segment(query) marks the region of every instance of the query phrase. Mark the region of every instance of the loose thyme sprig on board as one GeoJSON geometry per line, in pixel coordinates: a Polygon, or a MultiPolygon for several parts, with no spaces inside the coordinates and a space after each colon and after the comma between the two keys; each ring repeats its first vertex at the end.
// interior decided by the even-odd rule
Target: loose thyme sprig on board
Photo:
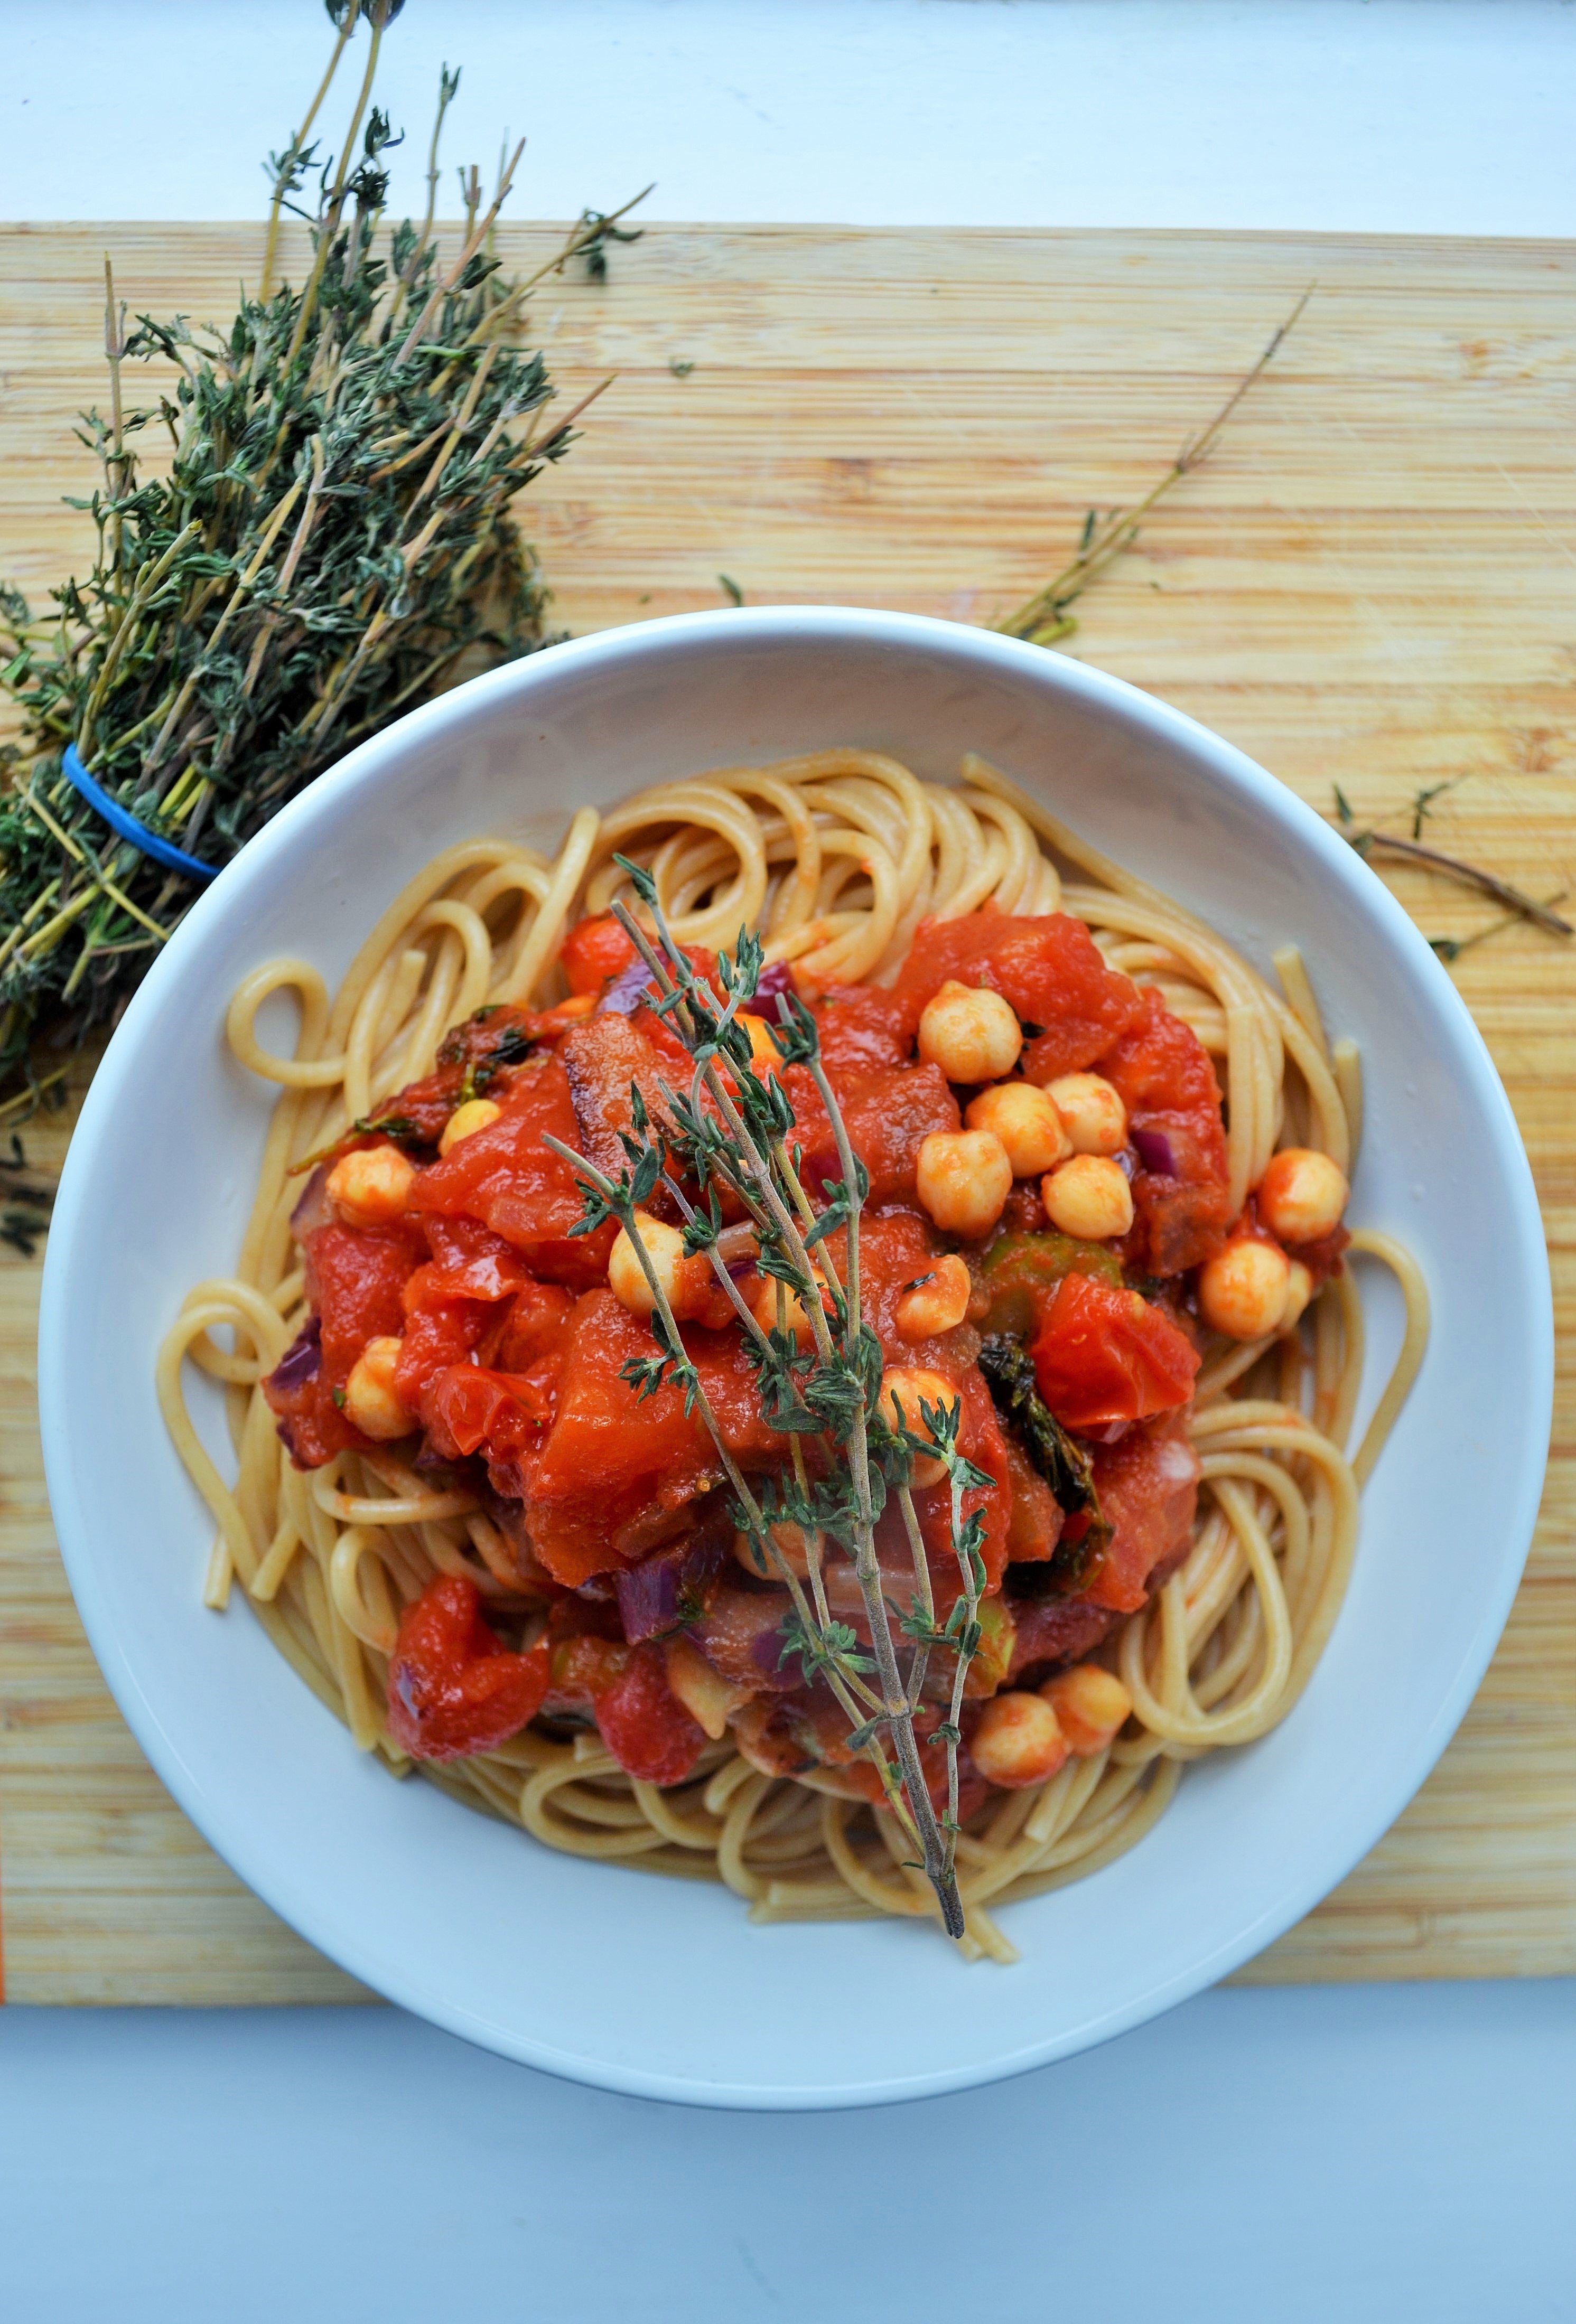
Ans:
{"type": "Polygon", "coordinates": [[[960,1402],[883,1414],[881,1345],[861,1315],[858,1222],[868,1187],[821,1063],[815,1020],[793,994],[780,995],[774,1040],[782,1062],[807,1067],[830,1121],[841,1172],[817,1209],[801,1178],[793,1105],[779,1076],[754,1074],[750,1039],[737,1014],[755,996],[763,962],[760,940],[742,929],[733,954],[718,956],[720,996],[697,976],[670,932],[649,872],[617,856],[655,930],[656,943],[620,903],[612,908],[652,973],[654,1006],[693,1061],[687,1091],[659,1084],[664,1119],[654,1125],[638,1087],[631,1085],[633,1131],[621,1133],[627,1164],[616,1181],[558,1139],[546,1139],[587,1189],[579,1233],[616,1218],[633,1246],[652,1292],[654,1356],[628,1361],[622,1376],[644,1397],[673,1385],[707,1426],[732,1494],[732,1513],[761,1575],[774,1574],[790,1592],[781,1661],[798,1660],[806,1684],[823,1680],[849,1721],[849,1744],[877,1769],[886,1805],[917,1850],[949,1935],[965,1933],[955,1868],[961,1706],[968,1666],[980,1642],[978,1607],[985,1585],[982,1514],[962,1515],[963,1496],[994,1482],[960,1452],[960,1402]],[[751,1482],[735,1460],[681,1336],[640,1224],[644,1208],[661,1185],[681,1212],[686,1251],[706,1255],[739,1321],[768,1424],[788,1439],[789,1464],[782,1478],[751,1482]],[[926,1551],[912,1494],[913,1462],[920,1456],[940,1461],[950,1483],[950,1534],[960,1572],[960,1592],[945,1623],[938,1627],[926,1551]],[[761,1273],[777,1284],[777,1325],[765,1329],[739,1292],[718,1248],[724,1193],[740,1205],[754,1230],[761,1273]],[[902,1672],[874,1536],[889,1492],[896,1496],[913,1561],[908,1668],[902,1672]],[[935,1813],[915,1727],[932,1654],[941,1648],[954,1656],[949,1715],[924,1741],[945,1748],[948,1810],[935,1813]],[[829,1543],[853,1563],[871,1648],[830,1611],[823,1560],[829,1543]],[[797,1575],[777,1536],[781,1526],[797,1527],[805,1545],[806,1581],[797,1575]],[[812,1333],[808,1350],[789,1327],[790,1300],[797,1300],[812,1333]],[[840,1273],[831,1241],[840,1232],[844,1248],[840,1273]]]}
{"type": "Polygon", "coordinates": [[[1284,322],[1276,328],[1261,354],[1208,424],[1184,445],[1160,480],[1131,508],[1111,510],[1103,519],[1098,508],[1088,511],[1078,550],[1070,562],[1047,584],[1016,609],[991,625],[997,632],[1043,645],[1053,645],[1074,632],[1078,625],[1068,609],[1136,539],[1142,521],[1169,491],[1203,462],[1243,398],[1256,382],[1303,314],[1316,286],[1310,284],[1284,322]]]}
{"type": "Polygon", "coordinates": [[[1423,843],[1422,834],[1434,798],[1468,779],[1464,773],[1421,788],[1412,798],[1413,828],[1410,839],[1386,833],[1375,826],[1359,826],[1349,801],[1340,784],[1332,785],[1336,827],[1350,846],[1368,862],[1377,852],[1410,861],[1497,901],[1508,908],[1503,916],[1470,936],[1428,938],[1431,946],[1447,964],[1478,943],[1521,920],[1558,937],[1569,937],[1576,933],[1572,924],[1552,908],[1564,899],[1563,889],[1544,901],[1533,898],[1494,872],[1423,843]]]}
{"type": "Polygon", "coordinates": [[[451,680],[462,659],[506,660],[542,643],[544,589],[510,509],[515,495],[569,447],[573,419],[544,420],[553,392],[541,355],[523,345],[524,298],[535,283],[577,258],[598,269],[625,213],[587,213],[550,262],[523,280],[505,280],[489,237],[520,154],[506,161],[489,202],[473,169],[462,178],[466,220],[458,248],[440,254],[433,232],[439,128],[459,80],[445,68],[429,161],[427,215],[379,239],[395,133],[371,98],[382,40],[399,0],[326,0],[338,42],[302,126],[271,163],[273,193],[262,277],[224,331],[140,315],[132,331],[106,263],[110,410],[84,414],[83,440],[99,456],[102,480],[87,502],[99,544],[92,573],[55,591],[59,615],[35,620],[18,591],[0,590],[0,681],[25,713],[25,742],[0,801],[0,1076],[16,1074],[42,1017],[65,1015],[68,1038],[114,1013],[199,890],[116,835],[60,773],[67,742],[114,799],[160,836],[220,866],[296,791],[360,739],[451,680]],[[339,153],[323,159],[310,134],[359,23],[369,27],[369,47],[339,153]],[[180,383],[151,410],[125,406],[125,365],[159,356],[178,366],[180,383]],[[311,261],[300,289],[276,280],[281,218],[286,210],[307,219],[311,261]],[[162,423],[174,446],[168,476],[141,475],[134,438],[162,423]]]}

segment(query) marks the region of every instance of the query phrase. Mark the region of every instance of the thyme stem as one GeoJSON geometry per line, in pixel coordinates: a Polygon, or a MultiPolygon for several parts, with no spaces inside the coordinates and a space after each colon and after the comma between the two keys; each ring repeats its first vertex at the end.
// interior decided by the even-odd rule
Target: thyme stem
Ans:
{"type": "MultiPolygon", "coordinates": [[[[736,988],[720,1010],[700,1008],[700,983],[667,924],[654,883],[643,873],[636,890],[653,915],[662,953],[620,899],[612,911],[649,968],[677,1032],[696,1060],[691,1102],[697,1113],[703,1089],[727,1131],[735,1167],[763,1204],[797,1277],[794,1283],[821,1367],[832,1367],[836,1355],[801,1222],[813,1226],[813,1216],[778,1135],[762,1145],[746,1117],[742,1088],[736,1102],[717,1065],[718,1045],[736,1017],[741,992],[736,988]]],[[[942,1838],[920,1757],[910,1692],[899,1671],[875,1544],[876,1508],[871,1477],[865,1388],[849,1399],[842,1445],[853,1496],[853,1563],[876,1662],[884,1721],[890,1728],[907,1797],[909,1827],[917,1842],[947,1931],[955,1939],[964,1934],[964,1914],[948,1847],[942,1838]]],[[[832,1127],[843,1178],[848,1259],[843,1296],[843,1359],[848,1380],[859,1381],[862,1318],[858,1300],[858,1221],[861,1178],[838,1102],[817,1055],[810,1066],[832,1127]]],[[[619,1212],[632,1240],[633,1200],[619,1212]]],[[[801,1592],[794,1606],[805,1621],[801,1592]]]]}
{"type": "Polygon", "coordinates": [[[1505,904],[1515,915],[1534,923],[1554,936],[1568,936],[1576,933],[1571,922],[1492,872],[1424,844],[1372,830],[1355,837],[1343,833],[1358,853],[1367,855],[1376,849],[1421,862],[1505,904]]]}
{"type": "Polygon", "coordinates": [[[1203,429],[1185,444],[1159,482],[1131,509],[1114,511],[1102,524],[1091,510],[1078,552],[1061,572],[1015,611],[992,625],[999,632],[1048,646],[1077,627],[1065,611],[1121,552],[1131,545],[1144,519],[1173,487],[1202,463],[1245,395],[1256,382],[1303,314],[1316,286],[1311,282],[1285,320],[1277,327],[1257,359],[1203,429]]]}

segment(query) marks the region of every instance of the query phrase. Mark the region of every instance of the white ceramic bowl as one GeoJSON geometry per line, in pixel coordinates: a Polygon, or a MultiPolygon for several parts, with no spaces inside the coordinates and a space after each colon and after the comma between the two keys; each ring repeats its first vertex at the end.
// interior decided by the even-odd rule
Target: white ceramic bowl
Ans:
{"type": "MultiPolygon", "coordinates": [[[[1303,804],[1233,748],[1137,690],[1052,653],[938,621],[833,609],[748,610],[663,620],[567,644],[454,691],[358,749],[277,817],[199,902],[135,997],[97,1075],[71,1148],[49,1246],[40,1352],[41,1410],[51,1496],[71,1583],[97,1658],[132,1729],[180,1805],[244,1878],[308,1939],[375,1988],[459,2034],[540,2068],[631,2093],[739,2107],[805,2107],[915,2098],[1014,2073],[1127,2029],[1233,1969],[1305,1914],[1368,1849],[1424,1779],[1469,1703],[1499,1635],[1524,1562],[1545,1462],[1553,1370],[1550,1292],[1538,1210],[1513,1118],[1480,1039],[1444,973],[1377,879],[1303,804]],[[244,972],[280,951],[306,953],[334,983],[385,902],[440,846],[499,829],[552,843],[575,804],[614,801],[651,779],[838,742],[891,749],[928,776],[950,776],[971,747],[999,762],[1100,847],[1178,893],[1266,969],[1275,944],[1300,943],[1331,1026],[1361,1040],[1369,1100],[1352,1215],[1398,1232],[1419,1255],[1434,1295],[1434,1333],[1420,1379],[1364,1499],[1360,1555],[1340,1624],[1303,1701],[1268,1738],[1191,1769],[1170,1812],[1137,1849],[1088,1880],[1005,1913],[1022,1965],[966,1968],[930,1931],[884,1923],[753,1928],[729,1892],[559,1856],[357,1754],[238,1603],[219,1618],[198,1602],[209,1524],[162,1429],[152,1379],[155,1347],[190,1282],[232,1267],[273,1095],[232,1063],[221,1031],[227,996],[244,972]]],[[[1369,1402],[1398,1337],[1398,1302],[1375,1279],[1369,1402]]],[[[216,1395],[204,1416],[217,1454],[225,1444],[216,1395]]]]}

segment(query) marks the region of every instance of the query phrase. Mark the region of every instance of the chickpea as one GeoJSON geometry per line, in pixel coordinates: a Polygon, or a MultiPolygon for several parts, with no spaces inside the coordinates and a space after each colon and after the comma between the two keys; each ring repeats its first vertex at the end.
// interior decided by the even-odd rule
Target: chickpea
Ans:
{"type": "Polygon", "coordinates": [[[1276,1244],[1247,1236],[1236,1236],[1202,1267],[1199,1279],[1200,1307],[1207,1324],[1219,1333],[1243,1342],[1272,1335],[1281,1328],[1291,1283],[1291,1262],[1276,1244]]]}
{"type": "Polygon", "coordinates": [[[328,1176],[327,1190],[347,1224],[361,1228],[388,1223],[404,1214],[416,1167],[391,1143],[354,1150],[341,1157],[328,1176]]]}
{"type": "Polygon", "coordinates": [[[986,987],[970,988],[949,979],[927,1004],[921,1016],[918,1031],[921,1059],[937,1065],[950,1082],[968,1084],[996,1081],[1013,1071],[1024,1046],[1021,1026],[1010,1004],[998,993],[986,987]]]}
{"type": "Polygon", "coordinates": [[[749,1698],[747,1691],[733,1685],[712,1667],[691,1641],[681,1635],[666,1640],[663,1648],[667,1681],[672,1692],[712,1741],[719,1740],[726,1732],[728,1714],[749,1698]]]}
{"type": "Polygon", "coordinates": [[[1340,1224],[1350,1192],[1346,1177],[1330,1157],[1312,1149],[1286,1148],[1272,1157],[1257,1191],[1258,1213],[1265,1225],[1283,1242],[1297,1245],[1318,1240],[1340,1224]]]}
{"type": "Polygon", "coordinates": [[[1286,1300],[1278,1328],[1283,1336],[1295,1329],[1307,1307],[1313,1293],[1313,1281],[1310,1270],[1301,1260],[1292,1259],[1289,1263],[1289,1281],[1286,1300]]]}
{"type": "MultiPolygon", "coordinates": [[[[922,1406],[950,1406],[958,1401],[958,1389],[940,1373],[923,1368],[893,1367],[884,1371],[879,1401],[880,1416],[889,1427],[895,1429],[900,1424],[912,1434],[922,1438],[931,1435],[921,1410],[922,1406]]],[[[914,1457],[912,1480],[914,1486],[922,1489],[940,1483],[948,1472],[942,1461],[921,1454],[914,1457]]]]}
{"type": "Polygon", "coordinates": [[[747,1033],[750,1040],[754,1067],[758,1074],[763,1068],[772,1072],[780,1072],[782,1060],[766,1019],[753,1012],[740,1011],[737,1021],[747,1033]]]}
{"type": "MultiPolygon", "coordinates": [[[[748,1036],[752,1051],[751,1070],[758,1080],[768,1074],[781,1074],[782,1057],[772,1038],[766,1019],[742,1010],[735,1021],[748,1036]]],[[[730,1093],[737,1093],[737,1071],[724,1059],[718,1061],[725,1085],[730,1093]]]]}
{"type": "Polygon", "coordinates": [[[997,1084],[972,1099],[964,1116],[969,1130],[995,1133],[1006,1149],[1015,1178],[1038,1176],[1068,1157],[1074,1150],[1055,1102],[1047,1093],[1024,1081],[997,1084]]]}
{"type": "Polygon", "coordinates": [[[1042,1783],[1056,1774],[1068,1759],[1069,1748],[1054,1707],[1040,1694],[1013,1691],[997,1694],[986,1705],[968,1748],[978,1771],[992,1785],[1015,1789],[1042,1783]]]}
{"type": "Polygon", "coordinates": [[[1075,1153],[1111,1157],[1119,1151],[1127,1139],[1127,1119],[1125,1102],[1113,1085],[1100,1075],[1086,1072],[1064,1075],[1050,1084],[1048,1093],[1058,1110],[1075,1153]]]}
{"type": "MultiPolygon", "coordinates": [[[[660,1283],[675,1317],[681,1321],[697,1315],[709,1301],[710,1271],[705,1259],[685,1254],[680,1231],[644,1212],[635,1212],[635,1222],[660,1283]]],[[[634,1314],[649,1318],[654,1306],[652,1290],[635,1248],[626,1230],[621,1228],[613,1246],[608,1263],[608,1283],[619,1303],[634,1314]]]]}
{"type": "MultiPolygon", "coordinates": [[[[768,1528],[771,1543],[792,1572],[800,1580],[808,1579],[810,1572],[809,1550],[805,1532],[797,1523],[783,1519],[768,1528]]],[[[756,1579],[780,1580],[780,1571],[774,1558],[760,1547],[752,1536],[742,1529],[735,1533],[733,1549],[736,1562],[749,1574],[756,1579]]]]}
{"type": "Polygon", "coordinates": [[[410,1434],[416,1422],[401,1401],[396,1391],[394,1377],[403,1342],[396,1336],[380,1336],[369,1341],[352,1369],[344,1393],[344,1414],[363,1434],[376,1441],[392,1441],[410,1434]]]}
{"type": "Polygon", "coordinates": [[[1126,1234],[1134,1222],[1134,1207],[1130,1185],[1117,1162],[1092,1154],[1080,1154],[1043,1177],[1041,1194],[1052,1224],[1062,1233],[1081,1240],[1105,1240],[1126,1234]]]}
{"type": "Polygon", "coordinates": [[[1132,1711],[1132,1699],[1122,1681],[1097,1664],[1086,1663],[1058,1674],[1039,1690],[1043,1699],[1052,1704],[1071,1751],[1077,1757],[1093,1756],[1108,1746],[1132,1711]]]}
{"type": "Polygon", "coordinates": [[[968,1240],[982,1238],[998,1221],[1013,1185],[1013,1167],[1002,1141],[991,1131],[970,1130],[931,1133],[922,1142],[917,1161],[916,1185],[919,1202],[938,1226],[968,1240]]]}
{"type": "MultiPolygon", "coordinates": [[[[783,1308],[783,1328],[791,1331],[802,1347],[811,1345],[814,1334],[811,1318],[798,1293],[785,1283],[782,1287],[783,1308]]],[[[778,1279],[763,1275],[758,1284],[753,1298],[753,1311],[763,1330],[769,1332],[778,1327],[778,1279]]],[[[821,1295],[822,1313],[831,1313],[829,1280],[822,1268],[812,1262],[811,1276],[821,1295]]]]}
{"type": "Polygon", "coordinates": [[[456,1144],[490,1125],[500,1117],[502,1110],[499,1104],[488,1098],[473,1098],[459,1105],[450,1116],[440,1139],[439,1148],[440,1156],[446,1156],[456,1144]]]}
{"type": "Polygon", "coordinates": [[[951,1331],[966,1320],[972,1295],[972,1282],[966,1263],[954,1253],[936,1259],[929,1280],[920,1283],[899,1301],[895,1313],[896,1330],[906,1339],[922,1339],[951,1331]]]}

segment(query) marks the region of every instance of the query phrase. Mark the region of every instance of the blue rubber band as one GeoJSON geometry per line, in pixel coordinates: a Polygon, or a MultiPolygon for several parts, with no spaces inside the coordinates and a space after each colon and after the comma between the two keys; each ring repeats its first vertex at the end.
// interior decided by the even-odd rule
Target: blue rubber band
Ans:
{"type": "Polygon", "coordinates": [[[220,868],[202,862],[152,830],[113,798],[83,765],[74,744],[68,744],[62,757],[62,770],[67,779],[119,836],[161,864],[204,882],[217,877],[220,868]]]}

